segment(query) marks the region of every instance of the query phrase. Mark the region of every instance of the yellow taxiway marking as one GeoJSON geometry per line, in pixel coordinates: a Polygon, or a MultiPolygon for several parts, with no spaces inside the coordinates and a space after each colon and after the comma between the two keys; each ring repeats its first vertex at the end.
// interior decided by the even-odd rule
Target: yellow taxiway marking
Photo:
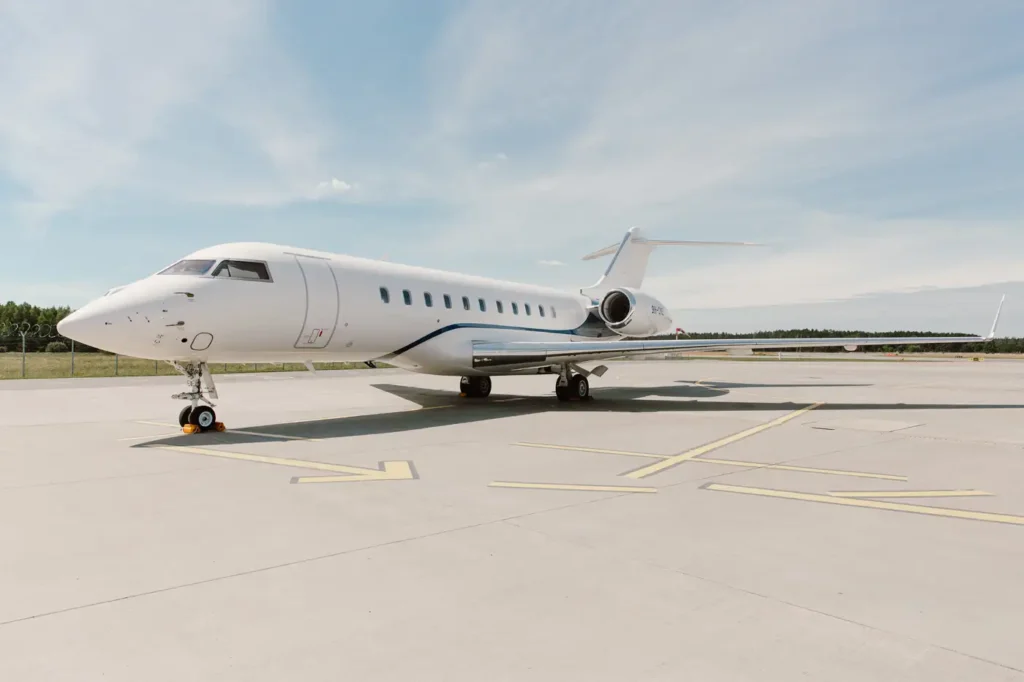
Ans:
{"type": "Polygon", "coordinates": [[[116,439],[118,442],[150,439],[167,438],[181,435],[181,431],[175,431],[177,432],[162,434],[154,434],[121,438],[116,439]]]}
{"type": "Polygon", "coordinates": [[[668,455],[660,455],[647,453],[606,449],[571,446],[545,444],[525,442],[518,442],[511,445],[523,447],[562,450],[606,454],[643,457],[649,458],[666,459],[672,456],[668,455]]]}
{"type": "Polygon", "coordinates": [[[785,499],[903,512],[962,519],[1018,525],[1024,525],[1024,516],[1020,516],[927,506],[853,498],[844,498],[827,495],[804,493],[789,491],[712,483],[701,487],[709,490],[785,499]]]}
{"type": "Polygon", "coordinates": [[[658,473],[686,461],[691,460],[709,452],[783,424],[823,405],[825,403],[815,403],[768,422],[713,442],[624,474],[627,477],[634,479],[641,479],[658,473]]]}
{"type": "MultiPolygon", "coordinates": [[[[262,432],[239,429],[227,429],[228,432],[233,433],[263,437],[270,439],[297,440],[300,441],[318,441],[322,439],[299,436],[293,436],[266,432],[262,432]]],[[[135,422],[139,424],[176,428],[174,424],[151,421],[144,421],[140,420],[135,422]]],[[[181,435],[179,433],[172,435],[181,435]]],[[[161,436],[152,436],[156,438],[161,436]]]]}
{"type": "Polygon", "coordinates": [[[379,469],[351,466],[296,459],[264,456],[189,446],[163,445],[155,445],[150,447],[173,451],[290,467],[308,469],[329,472],[337,475],[321,477],[299,477],[291,479],[293,483],[366,481],[383,480],[406,480],[418,478],[410,462],[404,461],[382,462],[379,469]]]}
{"type": "MultiPolygon", "coordinates": [[[[770,469],[818,474],[898,481],[905,482],[908,477],[895,475],[847,470],[818,468],[795,465],[751,462],[700,457],[687,460],[696,463],[714,464],[755,469],[770,469]]],[[[665,460],[674,456],[640,452],[535,443],[520,442],[511,444],[515,446],[606,454],[641,457],[665,460]]]]}
{"type": "Polygon", "coordinates": [[[934,490],[930,491],[830,491],[829,496],[844,498],[931,498],[992,496],[992,493],[978,490],[934,490]]]}
{"type": "Polygon", "coordinates": [[[623,493],[657,493],[657,488],[649,487],[627,486],[586,485],[578,484],[562,484],[496,481],[489,484],[489,487],[524,489],[600,492],[623,493]]]}
{"type": "Polygon", "coordinates": [[[908,481],[907,477],[895,475],[835,469],[829,469],[799,466],[797,465],[761,463],[731,460],[708,458],[702,458],[690,460],[697,463],[703,463],[761,469],[769,469],[829,475],[899,481],[908,481]]]}

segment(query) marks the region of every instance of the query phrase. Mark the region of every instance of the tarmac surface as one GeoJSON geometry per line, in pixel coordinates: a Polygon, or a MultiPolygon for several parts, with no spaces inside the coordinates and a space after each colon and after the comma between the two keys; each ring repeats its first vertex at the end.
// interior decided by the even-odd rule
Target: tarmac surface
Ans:
{"type": "Polygon", "coordinates": [[[688,360],[612,363],[604,379],[593,378],[594,401],[563,404],[554,400],[552,376],[497,378],[489,401],[459,398],[457,379],[388,371],[220,376],[218,414],[229,431],[185,437],[176,426],[177,378],[50,380],[0,383],[0,680],[246,680],[916,680],[1024,680],[1024,362],[809,362],[688,360]]]}

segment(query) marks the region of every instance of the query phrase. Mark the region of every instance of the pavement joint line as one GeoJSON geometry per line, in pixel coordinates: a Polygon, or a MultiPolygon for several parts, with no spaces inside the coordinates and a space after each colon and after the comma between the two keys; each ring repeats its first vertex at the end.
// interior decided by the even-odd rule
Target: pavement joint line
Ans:
{"type": "Polygon", "coordinates": [[[571,446],[525,442],[512,443],[513,446],[535,448],[562,450],[568,451],[589,452],[593,453],[642,457],[660,459],[668,459],[672,455],[660,455],[649,453],[616,450],[599,448],[593,448],[578,446],[571,446]]]}
{"type": "MultiPolygon", "coordinates": [[[[904,482],[908,480],[906,476],[838,469],[817,468],[781,463],[765,463],[698,457],[686,461],[697,463],[713,464],[739,467],[749,469],[770,469],[817,474],[888,480],[904,482]]],[[[661,455],[649,453],[606,449],[523,442],[512,443],[513,446],[606,454],[643,457],[662,460],[671,459],[673,455],[661,455]]]]}
{"type": "Polygon", "coordinates": [[[495,481],[490,483],[489,487],[499,488],[530,489],[565,491],[575,491],[621,493],[656,493],[658,489],[651,487],[572,484],[559,484],[551,483],[495,481]]]}
{"type": "Polygon", "coordinates": [[[820,407],[825,403],[819,402],[799,409],[763,424],[748,429],[646,466],[623,474],[625,476],[632,479],[641,479],[661,472],[688,460],[692,460],[704,454],[778,426],[820,407]]]}
{"type": "Polygon", "coordinates": [[[905,482],[909,479],[905,476],[837,469],[831,469],[808,467],[786,464],[761,463],[700,457],[690,460],[696,463],[703,463],[742,467],[750,469],[770,469],[827,475],[831,475],[905,482]]]}
{"type": "Polygon", "coordinates": [[[831,491],[827,494],[834,497],[847,498],[934,498],[959,497],[970,497],[993,496],[993,493],[979,490],[920,490],[918,491],[831,491]]]}
{"type": "Polygon", "coordinates": [[[707,490],[726,492],[773,498],[822,503],[843,506],[867,508],[950,518],[1024,526],[1024,516],[966,510],[854,498],[845,498],[819,494],[714,483],[710,483],[700,487],[707,490]]]}

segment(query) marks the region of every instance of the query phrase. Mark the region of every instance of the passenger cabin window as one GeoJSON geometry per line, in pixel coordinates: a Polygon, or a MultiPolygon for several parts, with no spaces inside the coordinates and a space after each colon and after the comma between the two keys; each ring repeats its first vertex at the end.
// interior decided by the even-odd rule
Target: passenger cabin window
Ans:
{"type": "Polygon", "coordinates": [[[539,305],[538,307],[538,311],[540,316],[543,317],[545,316],[545,311],[543,305],[539,305]]]}
{"type": "Polygon", "coordinates": [[[410,290],[403,290],[403,299],[406,306],[412,305],[412,298],[410,290]]]}
{"type": "Polygon", "coordinates": [[[497,302],[496,300],[496,309],[499,314],[503,314],[503,305],[502,301],[498,300],[497,302]]]}
{"type": "Polygon", "coordinates": [[[386,304],[390,302],[390,297],[388,289],[385,287],[380,287],[380,297],[382,302],[386,304]]]}
{"type": "Polygon", "coordinates": [[[433,303],[432,299],[432,295],[428,292],[424,292],[424,302],[427,308],[428,307],[432,307],[433,303]]]}
{"type": "Polygon", "coordinates": [[[531,311],[530,304],[526,303],[524,305],[524,311],[527,316],[531,315],[531,311]]]}
{"type": "Polygon", "coordinates": [[[518,305],[516,302],[512,302],[511,305],[512,311],[514,315],[518,315],[519,314],[518,305]]]}
{"type": "Polygon", "coordinates": [[[237,279],[265,281],[272,281],[266,263],[254,261],[225,260],[219,264],[212,274],[213,277],[223,277],[237,279]]]}
{"type": "Polygon", "coordinates": [[[216,261],[214,260],[182,260],[170,266],[157,274],[166,275],[204,275],[212,268],[216,261]]]}
{"type": "Polygon", "coordinates": [[[462,298],[462,302],[465,310],[468,311],[470,310],[470,301],[468,297],[467,296],[463,296],[462,298]]]}
{"type": "Polygon", "coordinates": [[[480,298],[478,301],[479,310],[482,312],[486,312],[486,303],[484,299],[480,298]]]}
{"type": "Polygon", "coordinates": [[[552,306],[550,310],[551,312],[551,316],[552,318],[556,318],[557,317],[556,310],[554,306],[552,306]]]}
{"type": "Polygon", "coordinates": [[[452,302],[451,298],[448,294],[444,294],[443,297],[445,308],[450,309],[452,308],[452,302]]]}

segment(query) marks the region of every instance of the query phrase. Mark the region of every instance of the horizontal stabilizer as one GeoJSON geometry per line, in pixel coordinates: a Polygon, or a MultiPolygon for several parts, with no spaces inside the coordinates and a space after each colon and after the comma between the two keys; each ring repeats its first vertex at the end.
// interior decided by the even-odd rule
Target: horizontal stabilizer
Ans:
{"type": "Polygon", "coordinates": [[[613,258],[601,279],[592,287],[582,290],[583,294],[596,298],[617,287],[639,288],[644,278],[650,254],[658,246],[698,246],[702,247],[715,246],[761,246],[760,244],[745,242],[677,240],[656,240],[645,238],[635,226],[629,230],[619,244],[609,246],[584,256],[582,260],[592,260],[604,256],[614,254],[613,258]]]}

